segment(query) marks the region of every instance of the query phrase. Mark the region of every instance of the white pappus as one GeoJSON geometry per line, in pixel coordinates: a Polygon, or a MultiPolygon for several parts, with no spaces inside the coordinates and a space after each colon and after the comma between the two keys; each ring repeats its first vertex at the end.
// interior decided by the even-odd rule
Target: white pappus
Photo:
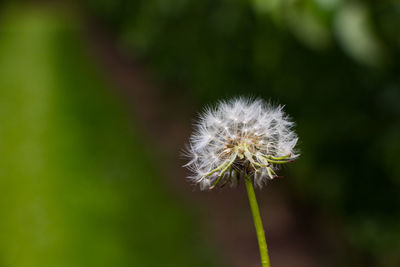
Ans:
{"type": "Polygon", "coordinates": [[[199,184],[201,189],[212,189],[217,185],[223,186],[227,184],[235,185],[241,177],[245,176],[253,179],[254,183],[260,187],[269,179],[277,177],[276,171],[279,165],[293,161],[299,156],[295,148],[298,138],[293,129],[294,124],[283,111],[283,106],[274,106],[260,99],[235,98],[228,101],[222,101],[215,107],[209,107],[201,114],[199,120],[194,126],[195,130],[185,151],[185,155],[190,161],[184,166],[190,169],[193,175],[188,178],[199,184]]]}

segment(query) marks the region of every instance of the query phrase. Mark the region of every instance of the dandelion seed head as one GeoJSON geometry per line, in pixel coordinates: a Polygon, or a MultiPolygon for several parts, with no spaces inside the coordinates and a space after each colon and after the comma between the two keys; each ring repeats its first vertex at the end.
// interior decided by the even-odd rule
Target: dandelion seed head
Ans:
{"type": "Polygon", "coordinates": [[[288,116],[283,112],[283,106],[274,106],[260,99],[253,100],[244,98],[237,98],[227,101],[222,101],[214,108],[206,108],[195,125],[193,134],[190,138],[190,143],[184,153],[190,161],[185,165],[193,174],[188,178],[199,185],[201,189],[211,189],[217,184],[225,185],[227,183],[233,185],[237,183],[239,177],[245,175],[252,178],[255,184],[261,188],[269,180],[275,178],[278,165],[292,161],[299,156],[295,148],[298,140],[297,136],[293,129],[294,124],[288,116]]]}

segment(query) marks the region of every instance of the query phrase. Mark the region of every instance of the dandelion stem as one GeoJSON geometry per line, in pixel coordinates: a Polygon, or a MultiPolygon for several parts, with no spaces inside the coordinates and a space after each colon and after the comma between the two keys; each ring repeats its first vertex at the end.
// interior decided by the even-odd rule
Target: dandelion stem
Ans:
{"type": "Polygon", "coordinates": [[[254,223],[257,235],[260,253],[261,259],[262,267],[270,267],[270,263],[268,254],[268,250],[261,218],[256,198],[254,189],[253,184],[250,178],[249,177],[245,177],[245,183],[248,195],[250,206],[252,213],[254,223]]]}

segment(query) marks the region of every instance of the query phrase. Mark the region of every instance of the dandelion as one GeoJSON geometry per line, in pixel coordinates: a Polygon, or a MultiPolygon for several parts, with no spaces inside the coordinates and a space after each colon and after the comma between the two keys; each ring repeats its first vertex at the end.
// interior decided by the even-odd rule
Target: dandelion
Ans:
{"type": "Polygon", "coordinates": [[[200,120],[195,126],[195,131],[191,138],[186,154],[190,160],[186,165],[194,174],[188,178],[200,185],[201,189],[212,189],[219,184],[224,185],[228,183],[235,185],[240,177],[245,176],[251,177],[256,185],[261,188],[267,181],[278,177],[276,171],[281,164],[290,162],[297,158],[298,154],[294,149],[298,139],[292,128],[294,123],[284,114],[282,105],[275,107],[261,100],[252,101],[244,98],[238,98],[227,102],[220,102],[216,108],[209,108],[200,116],[200,120]]]}
{"type": "Polygon", "coordinates": [[[222,101],[215,107],[210,107],[206,109],[195,126],[195,130],[191,138],[185,154],[191,160],[184,166],[191,170],[192,174],[189,179],[200,186],[202,190],[213,189],[217,186],[223,187],[227,184],[234,186],[241,180],[245,181],[258,238],[263,266],[270,266],[264,232],[254,192],[253,184],[261,188],[269,180],[279,177],[276,172],[282,164],[294,161],[299,155],[295,148],[298,138],[293,129],[294,124],[284,112],[282,106],[274,106],[259,99],[255,100],[238,98],[227,101],[222,101]]]}

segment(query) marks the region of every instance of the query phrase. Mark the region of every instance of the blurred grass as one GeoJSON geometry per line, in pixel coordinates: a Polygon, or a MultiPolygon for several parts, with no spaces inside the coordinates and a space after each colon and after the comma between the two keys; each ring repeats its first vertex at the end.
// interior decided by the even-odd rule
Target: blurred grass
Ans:
{"type": "Polygon", "coordinates": [[[217,266],[211,252],[199,239],[201,232],[184,207],[172,200],[162,187],[161,176],[143,137],[136,130],[117,96],[105,85],[101,76],[85,53],[76,27],[69,18],[53,10],[17,6],[3,10],[0,26],[0,211],[0,267],[67,266],[217,266]]]}

